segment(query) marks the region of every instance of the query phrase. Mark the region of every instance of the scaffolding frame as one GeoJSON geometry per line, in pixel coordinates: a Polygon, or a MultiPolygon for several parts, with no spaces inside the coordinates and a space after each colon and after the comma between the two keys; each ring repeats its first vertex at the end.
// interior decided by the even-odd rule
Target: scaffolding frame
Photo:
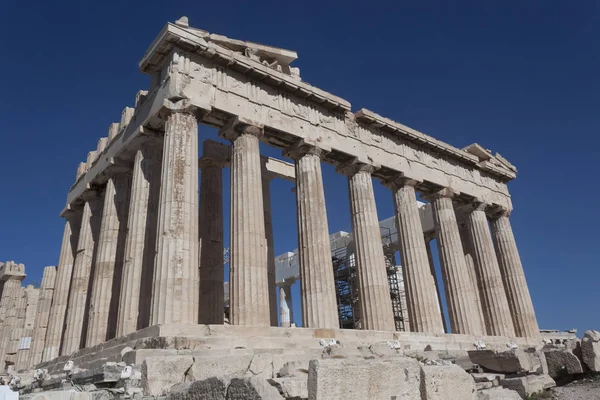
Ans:
{"type": "MultiPolygon", "coordinates": [[[[346,246],[338,248],[332,251],[332,262],[333,266],[338,314],[340,328],[345,329],[360,329],[360,309],[359,304],[358,281],[356,270],[354,251],[354,242],[350,241],[346,246]]],[[[406,331],[405,320],[402,309],[402,299],[400,287],[398,279],[398,268],[396,265],[395,249],[392,244],[391,235],[382,235],[383,250],[390,293],[390,300],[392,307],[396,331],[406,331]]]]}

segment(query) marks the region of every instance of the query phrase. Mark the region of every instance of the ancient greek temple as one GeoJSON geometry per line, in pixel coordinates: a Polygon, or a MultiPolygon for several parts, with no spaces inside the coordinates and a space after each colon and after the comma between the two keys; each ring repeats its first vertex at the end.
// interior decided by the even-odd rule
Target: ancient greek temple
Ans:
{"type": "MultiPolygon", "coordinates": [[[[79,168],[61,214],[65,222],[60,258],[53,279],[53,292],[43,333],[33,339],[40,358],[30,361],[34,365],[91,348],[159,326],[180,326],[224,324],[223,168],[230,169],[229,325],[257,328],[278,325],[277,297],[269,184],[272,179],[287,179],[295,182],[303,327],[335,336],[339,328],[321,163],[333,164],[339,173],[347,177],[360,306],[361,329],[391,333],[395,330],[372,180],[386,184],[395,203],[395,217],[411,332],[445,338],[433,271],[417,203],[417,194],[430,203],[452,334],[531,341],[539,340],[539,330],[510,221],[512,201],[506,184],[516,177],[516,168],[504,158],[476,144],[460,149],[363,108],[353,113],[350,102],[302,81],[299,69],[290,65],[298,57],[294,51],[233,39],[190,27],[185,17],[164,27],[141,58],[139,69],[152,78],[149,89],[138,92],[134,107],[127,107],[79,168]],[[260,155],[259,142],[277,147],[292,163],[260,155]],[[217,128],[219,138],[198,143],[198,124],[217,128]]],[[[2,298],[20,274],[4,283],[2,298]]]]}

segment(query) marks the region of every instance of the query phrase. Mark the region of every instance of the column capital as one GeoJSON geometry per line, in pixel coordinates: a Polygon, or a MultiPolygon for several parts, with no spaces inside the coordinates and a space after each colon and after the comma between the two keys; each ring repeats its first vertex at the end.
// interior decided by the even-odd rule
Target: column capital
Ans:
{"type": "Polygon", "coordinates": [[[249,120],[241,119],[238,117],[234,117],[229,120],[219,131],[219,136],[229,140],[233,141],[242,135],[246,134],[255,136],[260,139],[264,134],[264,126],[249,120]]]}
{"type": "Polygon", "coordinates": [[[469,213],[475,211],[484,211],[489,210],[489,209],[491,205],[479,199],[475,199],[463,205],[462,207],[465,211],[469,213]]]}
{"type": "Polygon", "coordinates": [[[385,186],[393,190],[397,190],[405,186],[417,187],[415,186],[422,182],[422,180],[419,180],[408,177],[403,173],[398,174],[390,177],[381,183],[385,186]]]}
{"type": "Polygon", "coordinates": [[[324,149],[314,143],[310,142],[305,139],[302,139],[282,152],[283,157],[288,157],[296,161],[308,154],[317,155],[321,159],[331,149],[324,149]]]}
{"type": "Polygon", "coordinates": [[[493,220],[497,219],[501,217],[505,217],[509,218],[511,214],[512,210],[505,207],[494,205],[492,205],[486,210],[489,218],[493,220]]]}
{"type": "Polygon", "coordinates": [[[435,190],[423,196],[423,198],[431,202],[432,201],[439,198],[449,198],[451,199],[459,195],[460,193],[459,191],[450,187],[446,187],[436,190],[435,190]]]}
{"type": "Polygon", "coordinates": [[[369,164],[358,160],[356,157],[355,157],[347,161],[340,163],[336,168],[337,172],[348,177],[351,177],[355,175],[359,172],[366,172],[370,174],[379,169],[378,165],[369,164]]]}

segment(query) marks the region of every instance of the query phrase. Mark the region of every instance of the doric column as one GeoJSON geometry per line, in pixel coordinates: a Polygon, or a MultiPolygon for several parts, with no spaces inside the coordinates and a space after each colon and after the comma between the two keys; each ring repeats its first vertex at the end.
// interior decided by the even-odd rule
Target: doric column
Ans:
{"type": "Polygon", "coordinates": [[[455,212],[452,201],[453,192],[447,188],[434,194],[431,200],[434,220],[436,228],[438,249],[446,293],[449,316],[452,333],[479,335],[484,335],[485,331],[476,306],[476,294],[470,280],[466,265],[455,212]]]}
{"type": "Polygon", "coordinates": [[[438,309],[440,314],[441,321],[444,329],[444,332],[449,333],[446,321],[444,317],[443,311],[442,300],[441,301],[442,296],[441,292],[436,275],[435,266],[430,242],[434,239],[436,233],[430,233],[424,235],[425,246],[426,248],[431,274],[434,280],[438,305],[438,309]]]}
{"type": "Polygon", "coordinates": [[[339,328],[339,320],[338,316],[327,215],[321,167],[322,150],[313,146],[302,144],[291,150],[287,155],[295,160],[296,182],[297,221],[298,229],[298,251],[300,271],[303,327],[314,328],[339,328]]]}
{"type": "Polygon", "coordinates": [[[0,309],[0,371],[4,371],[5,360],[8,352],[9,354],[10,341],[13,330],[17,325],[17,306],[21,297],[25,293],[20,283],[25,277],[24,265],[18,264],[9,261],[4,266],[3,274],[0,278],[4,281],[1,288],[0,309]]]}
{"type": "Polygon", "coordinates": [[[495,215],[491,222],[491,228],[500,269],[515,330],[516,336],[534,338],[539,337],[539,329],[533,306],[516,243],[510,222],[508,212],[502,212],[495,215]]]}
{"type": "Polygon", "coordinates": [[[198,323],[199,278],[198,265],[198,130],[196,117],[188,111],[170,113],[166,122],[163,151],[157,241],[152,306],[151,324],[184,323],[198,323]]]}
{"type": "Polygon", "coordinates": [[[359,284],[360,324],[362,329],[371,330],[395,331],[395,324],[391,304],[390,293],[378,219],[371,174],[376,169],[372,166],[360,163],[338,166],[338,170],[348,177],[352,226],[355,246],[356,267],[359,284]]]}
{"type": "Polygon", "coordinates": [[[83,207],[73,208],[65,216],[66,219],[62,242],[56,274],[55,288],[50,309],[50,314],[42,357],[41,361],[46,362],[58,357],[65,330],[66,317],[73,270],[73,266],[77,248],[82,218],[82,211],[83,207]]]}
{"type": "Polygon", "coordinates": [[[81,225],[76,255],[74,263],[68,305],[66,324],[61,351],[61,355],[70,355],[84,346],[83,340],[87,333],[87,318],[89,307],[88,293],[91,288],[91,278],[92,270],[96,257],[98,240],[104,200],[104,193],[100,194],[96,191],[90,191],[85,194],[87,198],[84,205],[81,225]]]}
{"type": "Polygon", "coordinates": [[[223,226],[223,186],[222,178],[224,162],[203,156],[200,161],[201,174],[200,181],[199,243],[200,247],[199,255],[200,287],[199,310],[199,323],[204,324],[224,324],[224,249],[223,226]]]}
{"type": "Polygon", "coordinates": [[[270,184],[272,177],[270,173],[264,168],[262,168],[262,181],[263,203],[265,234],[267,258],[267,273],[269,293],[269,298],[270,320],[271,326],[277,326],[277,300],[275,270],[275,261],[274,246],[273,229],[271,205],[270,184]]]}
{"type": "Polygon", "coordinates": [[[56,267],[52,266],[44,267],[40,290],[34,325],[34,332],[30,349],[30,355],[28,365],[30,369],[42,361],[42,353],[45,346],[45,340],[50,314],[50,310],[53,296],[56,277],[56,267]]]}
{"type": "Polygon", "coordinates": [[[459,231],[465,256],[465,262],[473,290],[475,294],[476,308],[482,322],[483,329],[485,327],[485,318],[483,312],[481,300],[481,296],[475,269],[475,264],[472,246],[467,226],[465,221],[459,222],[459,231]]]}
{"type": "Polygon", "coordinates": [[[467,218],[467,226],[472,246],[475,266],[478,280],[478,286],[481,292],[482,307],[485,320],[485,324],[488,335],[514,337],[515,332],[506,295],[503,284],[499,266],[489,228],[487,217],[484,211],[487,205],[483,203],[475,202],[468,213],[467,218]]]}
{"type": "Polygon", "coordinates": [[[280,321],[279,326],[288,328],[291,326],[292,318],[292,314],[291,293],[289,284],[284,286],[281,286],[280,291],[280,321]]]}
{"type": "Polygon", "coordinates": [[[116,335],[116,325],[118,313],[118,306],[127,232],[127,223],[131,189],[131,171],[122,167],[115,167],[115,171],[107,171],[110,175],[106,185],[102,218],[92,285],[92,289],[90,301],[86,348],[102,343],[116,335]]]}
{"type": "Polygon", "coordinates": [[[131,191],[131,199],[129,207],[127,227],[128,231],[126,241],[119,304],[117,330],[117,338],[149,326],[152,286],[154,271],[155,250],[157,233],[158,207],[160,192],[161,167],[162,155],[162,140],[157,138],[147,138],[136,153],[133,168],[131,191]]]}
{"type": "Polygon", "coordinates": [[[401,261],[404,277],[405,290],[407,295],[410,325],[413,332],[437,333],[444,332],[437,300],[435,280],[430,266],[415,194],[416,181],[408,179],[397,179],[388,183],[393,192],[396,215],[396,222],[401,261]]]}
{"type": "Polygon", "coordinates": [[[270,312],[267,257],[263,208],[263,201],[259,138],[263,134],[260,128],[233,121],[221,130],[220,135],[231,141],[231,176],[230,257],[230,321],[235,325],[270,326],[270,312]]]}

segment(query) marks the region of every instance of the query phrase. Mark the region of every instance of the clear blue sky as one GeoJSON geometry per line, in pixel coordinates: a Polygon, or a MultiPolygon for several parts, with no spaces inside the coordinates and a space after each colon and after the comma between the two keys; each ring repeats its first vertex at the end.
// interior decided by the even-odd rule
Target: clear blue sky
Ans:
{"type": "MultiPolygon", "coordinates": [[[[122,107],[133,104],[137,90],[147,88],[149,79],[138,71],[137,64],[147,47],[165,23],[186,14],[193,26],[232,37],[297,50],[302,79],[352,102],[353,111],[365,107],[459,147],[476,142],[502,154],[520,169],[518,178],[509,185],[515,209],[512,220],[540,325],[546,328],[600,329],[599,201],[600,93],[600,2],[588,0],[574,2],[547,0],[520,2],[465,1],[458,2],[304,1],[249,2],[243,1],[163,2],[106,1],[56,2],[4,0],[0,16],[0,147],[2,154],[0,173],[0,260],[13,260],[27,264],[28,281],[40,281],[43,266],[57,264],[63,225],[59,216],[78,164],[106,133],[110,123],[119,120],[122,107]]],[[[276,182],[273,186],[276,255],[296,247],[295,202],[290,183],[276,182]]],[[[327,165],[324,170],[331,231],[350,229],[346,180],[327,165]]],[[[388,190],[375,183],[380,220],[392,215],[392,198],[388,190]]],[[[214,129],[201,129],[202,137],[216,137],[214,129]]],[[[268,155],[280,155],[279,151],[271,150],[268,155]]]]}

